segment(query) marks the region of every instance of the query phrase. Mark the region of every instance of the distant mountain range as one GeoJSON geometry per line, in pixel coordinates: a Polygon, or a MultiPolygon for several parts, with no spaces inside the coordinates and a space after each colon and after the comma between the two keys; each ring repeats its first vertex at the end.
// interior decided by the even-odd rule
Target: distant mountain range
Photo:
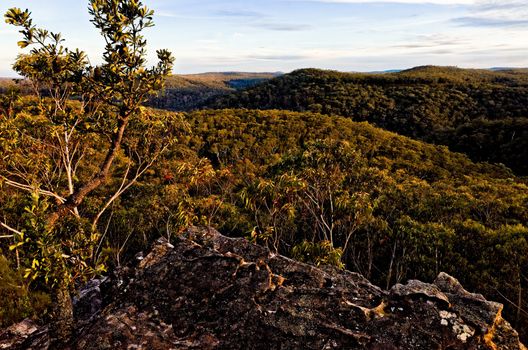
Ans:
{"type": "MultiPolygon", "coordinates": [[[[369,74],[379,74],[394,73],[398,73],[404,71],[413,70],[421,67],[413,67],[415,68],[405,69],[391,69],[378,71],[374,71],[366,72],[369,74]]],[[[489,68],[484,68],[481,70],[500,71],[519,71],[528,70],[528,68],[505,67],[504,67],[493,67],[489,68]]],[[[421,66],[424,67],[435,67],[433,66],[421,66]]],[[[462,69],[464,68],[452,67],[458,69],[462,69]]]]}
{"type": "MultiPolygon", "coordinates": [[[[239,85],[231,83],[234,81],[255,80],[266,80],[286,74],[288,74],[280,71],[272,72],[248,72],[226,71],[224,72],[209,72],[190,74],[176,74],[169,78],[167,84],[167,88],[173,88],[188,87],[192,85],[201,85],[211,87],[232,88],[234,84],[236,89],[239,85]]],[[[358,71],[349,71],[349,73],[368,74],[386,74],[417,70],[429,67],[436,67],[440,68],[439,66],[426,65],[411,68],[379,70],[375,71],[362,72],[358,71]]],[[[472,69],[471,70],[507,71],[528,71],[528,68],[516,67],[490,67],[492,68],[472,69]]],[[[11,85],[16,78],[0,77],[0,88],[11,85]]],[[[442,67],[442,68],[465,69],[454,66],[450,67],[442,67]]]]}

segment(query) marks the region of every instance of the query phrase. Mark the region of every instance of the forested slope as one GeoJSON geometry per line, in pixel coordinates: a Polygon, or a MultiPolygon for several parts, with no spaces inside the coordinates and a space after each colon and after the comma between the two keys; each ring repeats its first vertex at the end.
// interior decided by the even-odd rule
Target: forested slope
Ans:
{"type": "Polygon", "coordinates": [[[449,146],[452,150],[467,153],[473,160],[503,163],[521,174],[528,174],[528,73],[524,70],[497,71],[477,70],[426,66],[391,74],[370,74],[348,73],[310,69],[299,70],[245,90],[210,100],[205,106],[216,108],[241,108],[278,109],[321,112],[325,114],[346,116],[356,121],[368,121],[382,128],[425,141],[449,146]]]}
{"type": "Polygon", "coordinates": [[[453,274],[471,288],[505,304],[511,321],[521,330],[526,323],[527,288],[528,250],[528,186],[508,169],[500,166],[471,162],[466,156],[378,129],[366,123],[356,123],[345,118],[324,116],[320,114],[271,111],[222,110],[196,112],[185,116],[193,133],[183,137],[186,161],[181,163],[181,156],[170,157],[159,169],[166,185],[161,187],[168,197],[153,202],[153,207],[177,205],[179,212],[185,214],[179,222],[200,222],[218,227],[225,233],[236,236],[245,236],[298,259],[318,264],[343,264],[386,287],[411,278],[432,281],[441,270],[453,274]],[[183,173],[191,177],[186,181],[183,173]]]}
{"type": "Polygon", "coordinates": [[[182,111],[191,110],[201,105],[206,101],[211,98],[227,94],[240,89],[251,87],[277,76],[280,73],[257,73],[230,72],[226,73],[209,73],[186,75],[174,75],[168,78],[164,90],[150,100],[149,105],[153,107],[182,111]]]}
{"type": "MultiPolygon", "coordinates": [[[[151,168],[98,219],[99,243],[93,254],[93,262],[104,261],[110,266],[124,263],[159,235],[170,237],[192,224],[211,225],[232,236],[242,236],[300,260],[318,264],[345,265],[386,288],[413,277],[430,281],[442,270],[460,279],[469,288],[506,304],[508,319],[521,331],[526,328],[528,249],[528,186],[505,167],[470,161],[465,155],[449,152],[446,147],[434,146],[344,118],[319,114],[278,111],[234,110],[202,111],[187,114],[175,114],[158,110],[145,110],[141,118],[132,122],[122,151],[116,161],[117,170],[108,185],[100,189],[79,210],[85,218],[95,218],[100,206],[123,184],[123,176],[130,178],[149,160],[148,153],[166,143],[169,147],[151,168]]],[[[35,142],[35,136],[53,141],[53,128],[40,118],[38,105],[23,100],[15,106],[13,115],[1,120],[0,145],[4,151],[24,141],[18,171],[34,172],[30,185],[46,188],[64,180],[61,173],[53,172],[55,159],[44,158],[47,142],[35,142]],[[39,177],[40,171],[50,175],[45,178],[39,177]]],[[[51,199],[21,192],[5,183],[7,179],[18,180],[15,172],[0,183],[0,212],[6,223],[19,230],[29,232],[40,223],[42,210],[54,204],[51,199]]],[[[83,137],[91,141],[83,151],[82,168],[92,169],[103,156],[101,149],[106,136],[98,128],[85,128],[83,137]]],[[[12,265],[27,258],[8,247],[14,242],[2,239],[0,248],[12,265]]],[[[17,299],[6,298],[4,310],[17,310],[17,299]]],[[[75,181],[84,181],[92,175],[89,171],[77,173],[75,181]]],[[[30,297],[37,308],[44,299],[39,296],[30,297]]],[[[2,287],[6,294],[11,290],[8,284],[2,287]]]]}
{"type": "MultiPolygon", "coordinates": [[[[257,73],[235,72],[224,72],[220,73],[209,73],[182,75],[171,75],[167,80],[164,89],[151,98],[147,105],[153,107],[178,111],[187,111],[195,109],[203,104],[210,99],[216,97],[254,86],[281,75],[281,73],[257,73]]],[[[0,93],[5,93],[15,89],[26,95],[31,95],[33,92],[27,81],[22,80],[17,83],[14,79],[4,78],[0,78],[0,93]]],[[[49,91],[43,88],[41,92],[44,96],[49,95],[49,91]]]]}

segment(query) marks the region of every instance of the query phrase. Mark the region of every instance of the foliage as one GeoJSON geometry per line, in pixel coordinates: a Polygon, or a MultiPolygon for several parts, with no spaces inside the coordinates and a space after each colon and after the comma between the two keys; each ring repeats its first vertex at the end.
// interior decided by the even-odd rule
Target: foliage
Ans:
{"type": "MultiPolygon", "coordinates": [[[[28,10],[10,9],[5,15],[7,23],[20,27],[23,39],[18,43],[21,48],[34,47],[29,54],[19,56],[14,66],[15,70],[33,84],[38,106],[36,117],[20,114],[8,122],[5,133],[15,139],[15,146],[3,143],[8,159],[0,174],[7,185],[24,190],[34,190],[32,203],[23,209],[30,225],[20,231],[24,235],[17,244],[33,259],[28,268],[35,271],[28,272],[35,280],[42,270],[46,285],[55,285],[50,280],[62,275],[69,275],[66,279],[93,274],[86,261],[93,255],[93,249],[98,240],[98,235],[76,225],[75,229],[67,222],[60,226],[54,225],[59,218],[73,213],[80,219],[78,207],[87,195],[104,183],[123,144],[131,162],[124,178],[134,161],[137,165],[136,177],[143,173],[142,166],[150,166],[164,146],[150,140],[153,128],[165,129],[166,123],[150,120],[146,117],[134,119],[142,112],[141,104],[146,101],[149,93],[162,87],[164,77],[171,71],[173,59],[167,50],[158,50],[159,64],[149,69],[145,68],[146,42],[141,32],[152,25],[153,12],[138,1],[119,1],[91,0],[89,10],[94,24],[105,38],[106,46],[103,56],[104,64],[97,67],[88,66],[85,54],[78,50],[72,51],[65,47],[61,35],[36,27],[33,23],[28,10]],[[105,156],[99,157],[101,164],[95,178],[93,164],[83,162],[84,154],[106,135],[111,141],[105,156]],[[129,123],[142,132],[140,137],[136,135],[134,143],[123,139],[125,129],[129,123]],[[55,198],[58,204],[47,201],[39,201],[38,194],[55,198]],[[67,103],[73,96],[79,96],[80,103],[67,103]],[[47,90],[49,98],[39,96],[43,88],[47,90]],[[68,260],[75,260],[74,266],[66,267],[68,260]],[[38,154],[40,158],[31,157],[38,154]]],[[[164,138],[157,132],[157,141],[163,142],[164,138]]],[[[93,265],[94,271],[102,270],[101,266],[93,265]]],[[[122,189],[129,188],[123,183],[122,189]]]]}
{"type": "Polygon", "coordinates": [[[449,146],[452,150],[468,154],[473,160],[503,163],[521,174],[528,174],[528,156],[525,145],[528,113],[528,74],[521,70],[495,72],[482,70],[468,70],[446,67],[419,67],[408,71],[386,74],[370,74],[344,73],[311,69],[299,70],[248,89],[212,99],[203,105],[215,108],[239,108],[278,109],[319,112],[324,114],[345,116],[357,121],[367,121],[385,129],[430,142],[449,146]]]}
{"type": "Polygon", "coordinates": [[[146,114],[142,106],[152,93],[162,88],[166,76],[170,74],[174,60],[169,51],[157,50],[159,62],[151,68],[146,68],[146,41],[142,31],[153,26],[153,12],[137,0],[90,0],[89,12],[94,25],[100,32],[106,44],[101,65],[92,67],[83,51],[65,48],[62,35],[34,26],[30,11],[13,8],[5,13],[5,22],[19,28],[22,40],[17,43],[23,49],[31,46],[30,52],[18,57],[13,67],[31,86],[35,96],[28,99],[29,108],[14,114],[15,94],[5,96],[0,142],[3,158],[0,164],[0,184],[7,189],[6,194],[16,193],[3,208],[2,228],[12,235],[2,237],[14,241],[9,250],[14,250],[26,278],[33,280],[33,287],[49,291],[53,300],[51,316],[53,337],[65,342],[71,331],[73,316],[69,291],[73,285],[104,271],[103,258],[98,253],[103,237],[97,230],[97,223],[106,210],[147,171],[173,141],[166,137],[172,129],[167,127],[173,120],[161,120],[146,114]],[[107,182],[116,169],[122,178],[114,193],[108,193],[85,206],[85,200],[107,182]],[[129,125],[136,133],[124,134],[129,125]]]}
{"type": "Polygon", "coordinates": [[[344,265],[341,261],[342,251],[340,248],[335,249],[330,241],[320,241],[315,243],[313,242],[303,241],[292,249],[291,253],[293,258],[299,261],[313,264],[317,266],[326,265],[334,266],[343,270],[344,265]]]}
{"type": "Polygon", "coordinates": [[[0,328],[6,327],[15,322],[17,322],[29,317],[34,318],[41,317],[50,303],[49,297],[43,293],[30,291],[27,286],[23,277],[11,268],[6,258],[0,255],[0,328]]]}
{"type": "Polygon", "coordinates": [[[34,192],[28,199],[23,213],[20,217],[20,234],[14,236],[14,243],[8,248],[12,250],[17,249],[19,253],[19,260],[22,266],[25,266],[24,277],[32,281],[38,280],[43,281],[46,287],[52,289],[62,282],[64,277],[69,281],[83,282],[105,271],[104,265],[100,262],[92,261],[95,246],[99,240],[99,235],[95,233],[87,234],[87,230],[79,219],[68,219],[61,225],[57,231],[49,231],[45,229],[47,212],[50,203],[34,192]],[[57,236],[64,238],[59,242],[57,236]]]}
{"type": "Polygon", "coordinates": [[[21,91],[19,87],[15,86],[10,86],[6,88],[4,93],[0,95],[0,113],[6,117],[11,118],[18,108],[19,103],[21,95],[21,91]]]}

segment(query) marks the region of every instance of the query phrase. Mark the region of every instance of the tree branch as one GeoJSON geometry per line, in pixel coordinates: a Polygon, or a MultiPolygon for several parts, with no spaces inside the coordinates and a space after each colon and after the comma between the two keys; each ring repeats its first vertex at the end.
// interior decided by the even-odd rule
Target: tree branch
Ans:
{"type": "Polygon", "coordinates": [[[37,188],[24,184],[11,180],[3,176],[1,176],[5,181],[6,184],[16,188],[31,192],[36,190],[38,193],[47,196],[55,198],[61,203],[65,203],[66,199],[57,194],[50,191],[45,190],[38,188],[37,188]]]}
{"type": "Polygon", "coordinates": [[[139,167],[136,172],[133,178],[127,183],[126,183],[131,164],[129,163],[126,171],[123,177],[123,179],[119,188],[111,198],[107,202],[94,219],[92,223],[92,230],[95,231],[98,222],[100,218],[103,214],[113,202],[133,185],[137,182],[137,181],[153,164],[159,157],[168,147],[164,145],[163,149],[158,152],[143,168],[139,167]]]}
{"type": "Polygon", "coordinates": [[[47,224],[48,229],[53,228],[58,220],[69,212],[80,205],[86,196],[102,184],[106,182],[113,162],[121,146],[125,130],[128,124],[130,113],[133,111],[127,111],[119,117],[117,132],[113,135],[111,145],[97,175],[78,189],[66,199],[66,201],[59,206],[55,212],[54,212],[48,217],[47,224]]]}
{"type": "MultiPolygon", "coordinates": [[[[0,222],[0,226],[6,229],[11,232],[20,236],[23,236],[23,233],[13,228],[2,222],[0,222]]],[[[9,236],[0,236],[0,238],[11,238],[15,236],[13,235],[9,236]]]]}

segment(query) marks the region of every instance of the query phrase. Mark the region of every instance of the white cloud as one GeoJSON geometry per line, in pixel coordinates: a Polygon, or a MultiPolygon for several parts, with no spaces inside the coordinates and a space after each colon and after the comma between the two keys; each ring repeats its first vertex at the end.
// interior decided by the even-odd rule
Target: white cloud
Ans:
{"type": "Polygon", "coordinates": [[[473,7],[471,13],[464,17],[454,19],[458,23],[466,26],[483,27],[521,27],[528,28],[528,2],[525,0],[480,0],[473,7]]]}
{"type": "Polygon", "coordinates": [[[448,5],[473,5],[477,3],[477,0],[308,0],[313,2],[336,3],[386,3],[409,4],[425,4],[448,5]]]}

